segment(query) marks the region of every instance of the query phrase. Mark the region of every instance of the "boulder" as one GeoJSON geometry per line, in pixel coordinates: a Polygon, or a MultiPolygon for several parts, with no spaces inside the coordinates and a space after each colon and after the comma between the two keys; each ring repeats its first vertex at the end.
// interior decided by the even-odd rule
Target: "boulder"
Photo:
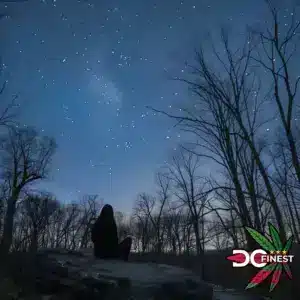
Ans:
{"type": "Polygon", "coordinates": [[[172,266],[152,263],[140,263],[126,262],[115,260],[107,260],[95,259],[91,254],[73,251],[44,249],[38,252],[35,261],[35,272],[36,288],[41,295],[48,295],[47,300],[66,300],[70,299],[75,300],[87,299],[108,300],[114,299],[119,300],[125,299],[148,300],[174,300],[213,300],[213,287],[203,281],[190,271],[180,268],[172,266]]]}

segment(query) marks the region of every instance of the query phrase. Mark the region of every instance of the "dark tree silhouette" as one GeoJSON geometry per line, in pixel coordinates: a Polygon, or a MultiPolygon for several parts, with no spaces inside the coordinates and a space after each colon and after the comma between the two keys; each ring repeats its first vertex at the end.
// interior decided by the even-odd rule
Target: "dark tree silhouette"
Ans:
{"type": "Polygon", "coordinates": [[[2,139],[1,146],[2,162],[1,167],[3,183],[7,185],[9,190],[4,221],[4,229],[1,244],[2,250],[4,253],[8,252],[12,241],[13,225],[13,221],[16,209],[16,204],[22,191],[23,191],[25,187],[32,183],[45,178],[48,175],[50,163],[56,147],[55,141],[51,138],[45,137],[40,137],[34,129],[29,128],[25,129],[10,129],[8,134],[2,139]]]}

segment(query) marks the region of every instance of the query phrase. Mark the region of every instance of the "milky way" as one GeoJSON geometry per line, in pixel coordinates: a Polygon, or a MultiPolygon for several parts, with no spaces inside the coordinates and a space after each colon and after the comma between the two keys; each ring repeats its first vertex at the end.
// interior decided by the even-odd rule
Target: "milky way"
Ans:
{"type": "MultiPolygon", "coordinates": [[[[54,193],[62,201],[75,200],[85,194],[98,194],[121,210],[129,210],[137,193],[152,190],[154,173],[175,149],[182,137],[170,120],[151,111],[145,106],[152,106],[162,110],[176,109],[178,103],[188,97],[186,87],[168,79],[169,75],[181,75],[186,72],[185,61],[192,60],[194,48],[207,43],[207,34],[217,35],[221,26],[226,26],[231,30],[243,30],[246,24],[257,24],[265,18],[264,1],[254,0],[233,1],[215,0],[194,1],[190,0],[138,1],[77,1],[73,0],[41,1],[0,4],[0,12],[3,17],[0,21],[1,53],[5,78],[8,82],[7,97],[18,93],[21,105],[21,126],[36,126],[41,133],[55,137],[59,146],[53,164],[53,171],[48,182],[43,183],[42,187],[54,193]]],[[[235,44],[242,39],[242,34],[236,33],[235,44]]]]}

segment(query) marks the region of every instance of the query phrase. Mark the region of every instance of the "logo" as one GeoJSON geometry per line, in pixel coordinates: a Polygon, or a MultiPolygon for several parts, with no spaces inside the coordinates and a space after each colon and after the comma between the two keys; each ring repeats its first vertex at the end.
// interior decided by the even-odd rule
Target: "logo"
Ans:
{"type": "Polygon", "coordinates": [[[289,265],[293,260],[294,256],[288,254],[293,241],[293,235],[284,244],[281,240],[278,230],[269,222],[269,237],[263,235],[254,229],[246,226],[247,231],[256,242],[260,245],[262,249],[257,249],[251,253],[241,249],[237,249],[233,250],[233,255],[227,257],[227,260],[232,261],[233,267],[238,268],[246,267],[249,263],[256,268],[261,268],[261,270],[251,279],[246,287],[246,289],[252,288],[260,284],[272,274],[270,288],[270,292],[276,287],[280,280],[283,271],[285,271],[289,279],[292,279],[292,274],[289,265]]]}

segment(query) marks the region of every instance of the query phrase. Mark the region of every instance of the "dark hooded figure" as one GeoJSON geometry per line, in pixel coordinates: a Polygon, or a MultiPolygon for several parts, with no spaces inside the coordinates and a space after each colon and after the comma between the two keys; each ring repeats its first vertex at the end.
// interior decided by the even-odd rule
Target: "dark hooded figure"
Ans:
{"type": "Polygon", "coordinates": [[[130,251],[132,241],[130,237],[128,237],[122,241],[119,245],[118,240],[118,236],[116,222],[115,222],[113,209],[111,205],[106,204],[103,208],[92,229],[91,235],[92,241],[94,244],[94,254],[96,258],[107,259],[121,259],[127,261],[130,251]]]}

